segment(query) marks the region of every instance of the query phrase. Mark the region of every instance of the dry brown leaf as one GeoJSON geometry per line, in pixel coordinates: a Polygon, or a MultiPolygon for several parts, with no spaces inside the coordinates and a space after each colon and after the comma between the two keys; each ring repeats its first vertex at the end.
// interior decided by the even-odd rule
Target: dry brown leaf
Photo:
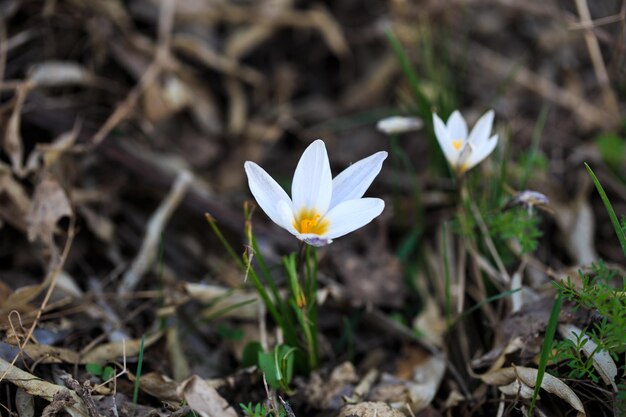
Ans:
{"type": "Polygon", "coordinates": [[[319,30],[330,49],[338,56],[344,56],[350,51],[346,40],[342,33],[340,24],[335,19],[327,10],[319,5],[316,9],[312,10],[307,13],[313,25],[319,30]]]}
{"type": "Polygon", "coordinates": [[[354,385],[358,380],[355,368],[350,362],[344,362],[338,366],[331,372],[330,376],[324,376],[323,372],[319,371],[312,373],[305,388],[305,393],[308,403],[319,409],[326,409],[337,410],[345,404],[344,397],[350,395],[354,390],[354,385]]]}
{"type": "Polygon", "coordinates": [[[181,339],[177,326],[172,326],[167,329],[166,334],[167,351],[169,355],[173,377],[175,381],[181,381],[189,377],[191,373],[188,360],[182,345],[181,344],[181,339]]]}
{"type": "Polygon", "coordinates": [[[177,392],[178,383],[156,372],[150,372],[140,377],[140,383],[139,385],[141,390],[161,401],[168,402],[176,405],[180,404],[180,397],[177,392]]]}
{"type": "MultiPolygon", "coordinates": [[[[139,354],[141,343],[141,339],[133,339],[133,340],[122,342],[116,342],[100,345],[82,356],[80,362],[81,364],[94,363],[103,364],[114,359],[121,357],[125,354],[127,356],[135,356],[139,354]]],[[[144,349],[146,349],[158,340],[162,336],[163,332],[158,332],[144,338],[144,349]]]]}
{"type": "Polygon", "coordinates": [[[72,130],[59,135],[52,143],[38,143],[35,148],[28,156],[24,170],[24,174],[36,173],[41,169],[42,163],[47,168],[49,168],[55,164],[63,154],[71,149],[75,142],[80,131],[80,123],[77,122],[72,130]]]}
{"type": "Polygon", "coordinates": [[[564,237],[565,246],[569,253],[579,265],[584,265],[589,264],[599,259],[594,245],[595,221],[592,208],[586,196],[580,195],[574,201],[567,203],[552,200],[555,211],[559,214],[553,217],[564,237]]]}
{"type": "Polygon", "coordinates": [[[430,405],[438,390],[446,370],[446,364],[443,359],[434,355],[430,355],[426,361],[413,369],[413,374],[407,385],[410,401],[409,405],[413,413],[417,413],[430,405]]]}
{"type": "MultiPolygon", "coordinates": [[[[260,86],[264,81],[265,77],[259,72],[252,68],[241,64],[231,57],[238,57],[239,55],[228,54],[228,56],[221,55],[212,49],[204,42],[192,36],[181,34],[173,37],[172,42],[172,48],[197,59],[204,65],[210,68],[240,79],[255,86],[260,86]]],[[[229,47],[226,47],[227,52],[229,47]]]]}
{"type": "Polygon", "coordinates": [[[384,375],[383,381],[371,392],[370,399],[384,402],[390,404],[396,408],[409,407],[413,413],[417,413],[429,406],[436,394],[443,378],[446,368],[446,364],[443,358],[429,353],[417,346],[409,345],[404,348],[395,365],[396,370],[394,376],[384,375]]]}
{"type": "Polygon", "coordinates": [[[248,103],[242,84],[234,78],[230,77],[226,81],[226,90],[229,97],[228,116],[228,122],[227,129],[230,134],[237,135],[243,131],[248,121],[248,103]]]}
{"type": "MultiPolygon", "coordinates": [[[[493,372],[489,372],[480,376],[483,381],[489,385],[506,386],[517,380],[529,387],[534,388],[537,377],[538,369],[522,367],[511,367],[509,368],[503,368],[493,372]]],[[[558,396],[572,406],[578,412],[576,416],[581,417],[586,415],[582,402],[576,394],[563,382],[557,378],[545,372],[542,383],[541,388],[548,392],[558,396]]]]}
{"type": "Polygon", "coordinates": [[[89,229],[96,237],[105,242],[111,243],[113,239],[115,230],[115,224],[108,218],[98,214],[96,211],[84,205],[77,204],[77,209],[89,229]]]}
{"type": "Polygon", "coordinates": [[[62,391],[68,392],[74,401],[73,405],[69,405],[64,409],[73,417],[89,417],[89,413],[82,400],[75,392],[70,391],[66,388],[43,380],[14,366],[0,358],[0,376],[5,377],[1,380],[13,383],[17,387],[21,388],[29,394],[34,396],[43,398],[49,401],[53,401],[56,394],[62,391]]]}
{"type": "Polygon", "coordinates": [[[212,303],[208,307],[204,308],[201,314],[204,318],[215,317],[216,313],[245,302],[253,300],[254,301],[233,309],[222,315],[224,317],[257,320],[259,310],[258,301],[258,295],[255,291],[250,291],[234,289],[213,285],[198,283],[184,282],[184,290],[193,298],[203,303],[212,303]]]}
{"type": "Polygon", "coordinates": [[[237,413],[217,391],[216,389],[208,385],[206,381],[196,375],[182,382],[178,387],[177,394],[186,401],[189,406],[203,417],[237,417],[237,413]]]}
{"type": "Polygon", "coordinates": [[[413,321],[413,328],[419,330],[423,337],[434,345],[439,347],[443,347],[444,340],[443,338],[447,328],[445,320],[437,303],[432,297],[425,297],[426,301],[424,307],[418,316],[415,317],[413,321]]]}
{"type": "Polygon", "coordinates": [[[0,308],[0,317],[4,317],[12,310],[25,311],[29,311],[34,307],[27,305],[33,300],[48,286],[52,278],[49,273],[47,277],[41,284],[27,286],[23,286],[17,289],[11,294],[9,295],[7,299],[0,308]]]}
{"type": "Polygon", "coordinates": [[[31,201],[22,184],[15,180],[12,174],[11,168],[7,165],[0,161],[0,196],[3,196],[3,204],[0,204],[0,219],[4,220],[18,229],[25,231],[27,227],[25,218],[31,207],[31,201]]]}
{"type": "Polygon", "coordinates": [[[36,149],[43,155],[44,166],[48,168],[55,164],[61,155],[71,149],[79,135],[80,131],[80,123],[76,123],[73,129],[60,135],[50,144],[38,144],[36,149]]]}
{"type": "Polygon", "coordinates": [[[72,210],[69,201],[65,192],[56,179],[49,172],[45,172],[36,187],[33,198],[33,203],[30,211],[27,217],[28,227],[28,238],[32,241],[39,239],[51,250],[53,254],[58,253],[54,240],[54,234],[57,222],[62,218],[66,216],[72,216],[72,210]]]}
{"type": "MultiPolygon", "coordinates": [[[[234,58],[241,58],[247,55],[251,51],[271,37],[279,28],[278,26],[267,19],[260,19],[250,25],[234,30],[226,40],[224,49],[229,57],[234,58]]],[[[271,2],[271,13],[275,15],[287,11],[293,7],[293,0],[276,0],[271,2]]],[[[259,14],[265,11],[260,9],[259,14]]],[[[265,4],[269,6],[269,2],[265,4]]]]}
{"type": "Polygon", "coordinates": [[[13,172],[19,177],[24,177],[24,152],[21,134],[20,135],[21,117],[21,113],[24,102],[30,88],[29,84],[22,84],[16,91],[15,104],[11,115],[8,122],[4,136],[3,149],[10,159],[13,172]]]}
{"type": "Polygon", "coordinates": [[[33,417],[35,412],[34,403],[34,397],[23,389],[22,388],[18,388],[15,395],[15,405],[18,412],[19,417],[33,417]]]}
{"type": "Polygon", "coordinates": [[[154,83],[147,86],[142,97],[145,116],[151,121],[156,122],[168,118],[192,104],[194,100],[193,93],[185,83],[176,76],[166,76],[162,84],[154,83]]]}
{"type": "MultiPolygon", "coordinates": [[[[534,390],[525,384],[519,381],[520,380],[516,380],[510,383],[510,384],[498,387],[501,392],[506,395],[516,397],[518,396],[524,399],[528,399],[532,398],[534,390]]],[[[540,399],[539,395],[536,399],[540,399]]]]}
{"type": "Polygon", "coordinates": [[[35,344],[29,343],[23,349],[23,351],[27,357],[38,363],[46,364],[53,363],[65,363],[74,364],[79,363],[79,359],[80,357],[78,353],[69,349],[49,345],[35,344]]]}

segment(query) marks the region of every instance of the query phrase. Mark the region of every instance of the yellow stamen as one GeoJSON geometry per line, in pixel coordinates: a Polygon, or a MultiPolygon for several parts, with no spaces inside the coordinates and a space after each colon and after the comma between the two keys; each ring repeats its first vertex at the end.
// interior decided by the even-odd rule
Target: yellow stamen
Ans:
{"type": "Polygon", "coordinates": [[[462,148],[463,142],[461,139],[455,139],[457,140],[453,140],[452,143],[453,148],[458,151],[462,148]]]}
{"type": "Polygon", "coordinates": [[[326,233],[330,224],[327,220],[323,219],[321,215],[313,210],[301,209],[294,220],[293,226],[299,233],[306,234],[313,234],[322,235],[326,233]]]}

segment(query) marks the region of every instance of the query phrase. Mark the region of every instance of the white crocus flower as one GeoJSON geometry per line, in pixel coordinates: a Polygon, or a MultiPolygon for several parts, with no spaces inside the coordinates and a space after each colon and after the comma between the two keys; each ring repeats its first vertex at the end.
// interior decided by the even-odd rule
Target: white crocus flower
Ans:
{"type": "Polygon", "coordinates": [[[433,114],[433,120],[435,133],[438,141],[446,158],[456,174],[460,176],[486,158],[496,147],[498,140],[498,134],[490,136],[492,128],[494,116],[493,110],[490,110],[479,119],[469,135],[467,124],[459,111],[454,111],[449,118],[446,124],[439,118],[437,114],[433,114]]]}
{"type": "Polygon", "coordinates": [[[267,172],[254,162],[247,161],[244,165],[251,191],[259,205],[271,220],[301,240],[313,246],[322,246],[330,243],[334,239],[349,233],[367,224],[380,214],[384,208],[384,200],[377,198],[361,198],[380,171],[388,152],[378,152],[349,166],[336,177],[332,179],[329,161],[324,142],[316,139],[303,153],[296,168],[292,183],[292,199],[267,172]]]}
{"type": "Polygon", "coordinates": [[[376,126],[379,131],[388,135],[399,134],[411,131],[420,130],[423,126],[422,120],[416,117],[392,116],[378,121],[376,126]]]}

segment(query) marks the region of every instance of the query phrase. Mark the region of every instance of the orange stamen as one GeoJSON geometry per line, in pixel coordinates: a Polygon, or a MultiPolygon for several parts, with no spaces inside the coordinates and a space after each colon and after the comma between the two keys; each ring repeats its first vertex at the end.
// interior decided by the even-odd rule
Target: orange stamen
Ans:
{"type": "Polygon", "coordinates": [[[294,220],[293,226],[299,233],[306,234],[313,234],[322,235],[326,233],[328,229],[329,223],[327,220],[323,219],[321,215],[313,210],[301,209],[300,211],[294,220]]]}

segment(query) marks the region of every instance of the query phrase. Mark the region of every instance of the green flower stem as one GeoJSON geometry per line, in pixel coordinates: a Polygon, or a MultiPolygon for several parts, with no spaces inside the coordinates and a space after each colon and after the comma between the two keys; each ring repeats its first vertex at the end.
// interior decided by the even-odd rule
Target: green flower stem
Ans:
{"type": "Polygon", "coordinates": [[[318,281],[317,277],[318,265],[317,248],[307,245],[306,257],[307,273],[307,288],[308,292],[307,297],[309,301],[307,306],[308,318],[308,323],[310,327],[310,340],[313,362],[310,359],[310,365],[312,365],[312,369],[318,368],[317,367],[319,355],[317,332],[317,301],[318,281]]]}
{"type": "Polygon", "coordinates": [[[310,260],[310,247],[308,246],[301,248],[299,259],[301,268],[305,275],[304,292],[298,280],[298,267],[295,253],[283,258],[284,267],[287,272],[291,292],[290,305],[295,313],[301,328],[304,334],[309,368],[311,370],[316,369],[318,365],[316,317],[316,297],[311,298],[311,291],[317,286],[312,272],[316,269],[316,265],[311,265],[310,260]]]}
{"type": "Polygon", "coordinates": [[[451,327],[452,323],[451,313],[452,309],[451,282],[450,270],[449,265],[448,242],[448,232],[447,221],[443,225],[443,260],[444,266],[444,298],[445,310],[446,326],[448,330],[451,327]]]}

